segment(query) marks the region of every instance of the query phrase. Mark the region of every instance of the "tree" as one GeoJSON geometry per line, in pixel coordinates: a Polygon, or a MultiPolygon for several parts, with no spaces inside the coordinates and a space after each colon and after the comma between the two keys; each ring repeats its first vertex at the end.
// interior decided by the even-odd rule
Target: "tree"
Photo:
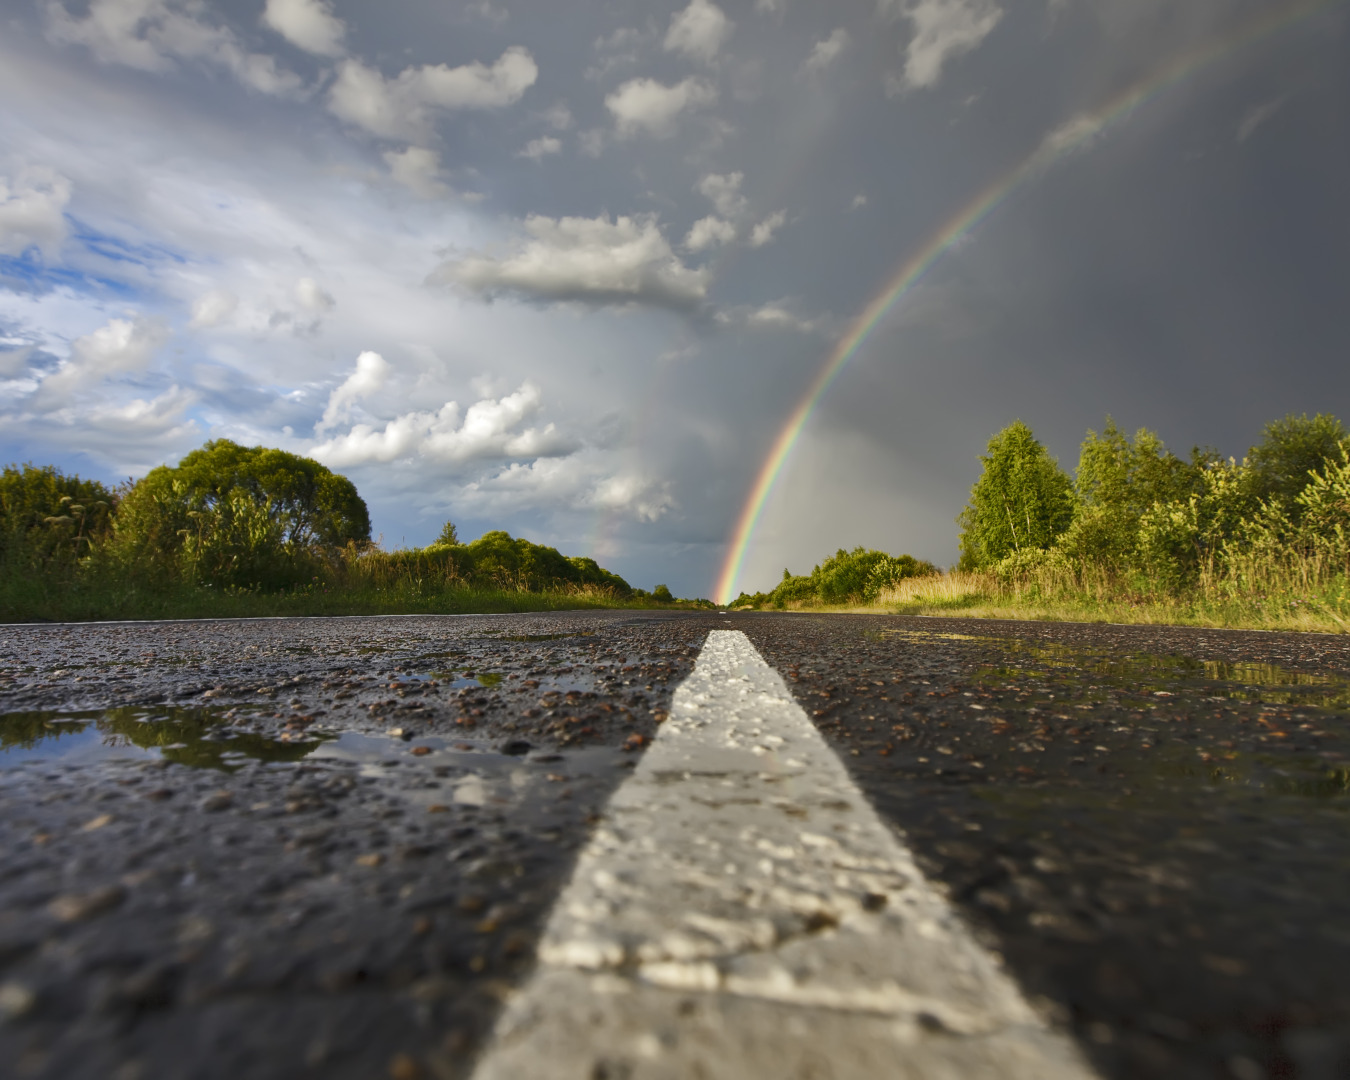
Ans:
{"type": "Polygon", "coordinates": [[[302,579],[313,569],[313,557],[352,543],[367,543],[370,535],[369,513],[352,482],[315,461],[277,449],[243,447],[228,440],[215,440],[186,455],[176,467],[159,466],[131,487],[118,505],[114,545],[123,560],[171,570],[177,568],[196,578],[218,584],[283,586],[302,579]]]}
{"type": "Polygon", "coordinates": [[[1281,499],[1295,524],[1302,517],[1303,506],[1296,498],[1308,486],[1312,472],[1323,472],[1341,462],[1341,445],[1348,435],[1339,419],[1327,414],[1317,414],[1312,418],[1290,414],[1282,419],[1268,423],[1264,428],[1262,441],[1248,451],[1245,489],[1250,498],[1263,501],[1281,499]]]}
{"type": "Polygon", "coordinates": [[[457,528],[452,522],[446,521],[437,537],[430,546],[440,546],[451,547],[458,546],[459,542],[457,534],[457,528]]]}
{"type": "Polygon", "coordinates": [[[465,577],[481,585],[492,585],[499,588],[538,591],[573,585],[595,585],[621,596],[631,595],[632,589],[623,578],[598,566],[594,559],[586,557],[565,557],[552,547],[535,544],[523,538],[514,538],[504,530],[493,530],[464,546],[456,548],[455,556],[465,577]]]}
{"type": "Polygon", "coordinates": [[[1201,468],[1185,462],[1166,450],[1159,436],[1145,428],[1138,429],[1132,440],[1119,430],[1109,415],[1101,435],[1089,429],[1081,447],[1076,479],[1077,507],[1072,525],[1058,543],[1067,554],[1080,560],[1109,565],[1118,571],[1133,562],[1137,550],[1140,519],[1156,503],[1169,503],[1186,497],[1197,484],[1201,468]]]}
{"type": "Polygon", "coordinates": [[[658,584],[651,594],[653,599],[660,602],[673,602],[674,598],[672,593],[666,584],[658,584]]]}
{"type": "Polygon", "coordinates": [[[1048,549],[1069,526],[1076,508],[1073,487],[1068,476],[1023,421],[1016,421],[992,437],[982,458],[983,472],[971,490],[970,502],[957,519],[960,529],[961,569],[977,569],[990,567],[1011,553],[1048,549]]]}

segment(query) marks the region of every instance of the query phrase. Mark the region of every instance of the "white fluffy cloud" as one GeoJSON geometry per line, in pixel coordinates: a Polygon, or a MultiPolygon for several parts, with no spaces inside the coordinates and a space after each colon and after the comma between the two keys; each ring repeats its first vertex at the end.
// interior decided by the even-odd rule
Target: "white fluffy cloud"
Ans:
{"type": "Polygon", "coordinates": [[[696,186],[697,190],[712,202],[719,214],[728,218],[739,216],[746,209],[747,200],[739,191],[745,175],[741,172],[735,172],[728,174],[709,174],[702,177],[696,186]]]}
{"type": "Polygon", "coordinates": [[[428,133],[432,109],[483,109],[503,107],[517,102],[538,78],[538,67],[529,51],[521,47],[510,47],[490,66],[477,62],[451,68],[443,64],[405,68],[394,80],[386,79],[379,71],[351,58],[342,63],[329,94],[329,108],[336,116],[379,137],[416,139],[428,133]]]}
{"type": "Polygon", "coordinates": [[[486,297],[507,293],[544,301],[578,301],[601,305],[638,303],[679,308],[694,307],[704,299],[709,281],[708,271],[686,267],[674,253],[653,217],[550,218],[534,214],[523,221],[523,235],[510,253],[500,257],[477,253],[443,263],[432,275],[432,282],[453,284],[486,297]]]}
{"type": "Polygon", "coordinates": [[[36,400],[40,406],[48,408],[59,407],[81,391],[92,389],[114,375],[143,371],[167,337],[167,330],[161,323],[140,316],[127,319],[115,318],[102,327],[75,340],[66,361],[40,383],[36,400]]]}
{"type": "Polygon", "coordinates": [[[314,426],[317,435],[348,419],[353,406],[384,387],[390,372],[390,366],[379,353],[365,350],[358,356],[355,369],[345,381],[332,391],[320,421],[314,426]]]}
{"type": "Polygon", "coordinates": [[[343,43],[345,27],[342,21],[333,14],[331,5],[323,0],[267,0],[262,22],[301,49],[320,56],[331,57],[341,56],[345,50],[343,43]]]}
{"type": "Polygon", "coordinates": [[[237,295],[225,290],[213,290],[195,299],[192,305],[189,327],[193,329],[206,329],[218,326],[228,320],[237,310],[239,302],[237,295]]]}
{"type": "Polygon", "coordinates": [[[672,134],[679,115],[687,110],[710,104],[716,100],[716,90],[703,80],[691,77],[669,87],[651,78],[636,78],[624,83],[605,98],[605,105],[614,117],[619,135],[625,137],[640,133],[663,137],[672,134]]]}
{"type": "Polygon", "coordinates": [[[881,0],[882,10],[898,10],[912,24],[913,34],[905,49],[904,84],[911,88],[928,88],[937,84],[947,60],[978,47],[1000,21],[1003,13],[996,0],[881,0]]]}
{"type": "Polygon", "coordinates": [[[766,304],[747,313],[746,324],[753,327],[777,329],[788,329],[800,332],[809,332],[815,329],[814,321],[804,319],[794,313],[782,302],[766,304]]]}
{"type": "Polygon", "coordinates": [[[0,175],[0,254],[19,255],[31,247],[37,247],[49,258],[54,257],[66,236],[67,230],[64,212],[72,194],[72,186],[69,180],[47,169],[30,169],[20,172],[12,181],[0,175]]]}
{"type": "Polygon", "coordinates": [[[644,522],[655,522],[676,506],[668,484],[642,473],[623,469],[614,472],[612,463],[583,452],[563,457],[541,458],[527,463],[513,462],[495,474],[465,485],[456,500],[457,505],[484,515],[494,515],[547,508],[572,511],[606,511],[611,514],[620,514],[644,522]]]}
{"type": "Polygon", "coordinates": [[[86,46],[101,62],[121,64],[149,72],[171,71],[176,60],[195,60],[225,68],[247,87],[268,94],[286,94],[298,90],[301,84],[298,76],[279,67],[272,56],[248,51],[229,28],[209,22],[203,17],[205,5],[187,0],[92,0],[83,19],[72,16],[63,3],[52,0],[45,5],[49,38],[59,43],[86,46]]]}
{"type": "Polygon", "coordinates": [[[547,136],[542,136],[529,141],[524,148],[520,151],[519,156],[538,161],[547,156],[561,152],[562,144],[560,140],[555,137],[547,136]]]}
{"type": "Polygon", "coordinates": [[[691,0],[690,4],[672,17],[663,45],[664,50],[678,53],[688,58],[706,63],[711,62],[732,33],[734,26],[722,10],[708,0],[691,0]]]}
{"type": "Polygon", "coordinates": [[[819,320],[805,319],[792,311],[787,300],[767,303],[757,308],[736,308],[719,312],[715,318],[718,323],[725,326],[744,326],[752,329],[787,330],[802,333],[813,333],[822,326],[819,320]]]}
{"type": "Polygon", "coordinates": [[[1038,149],[1038,153],[1047,157],[1052,157],[1069,149],[1087,147],[1104,132],[1105,124],[1100,118],[1085,114],[1078,114],[1065,121],[1047,134],[1038,149]]]}
{"type": "Polygon", "coordinates": [[[99,404],[79,417],[79,423],[105,436],[142,442],[172,438],[185,433],[193,427],[192,423],[185,415],[187,409],[196,399],[192,392],[174,385],[150,400],[138,398],[119,404],[99,404]]]}
{"type": "Polygon", "coordinates": [[[777,211],[754,226],[751,232],[749,240],[750,245],[757,248],[768,244],[773,238],[778,229],[785,223],[786,215],[785,211],[777,211]]]}
{"type": "Polygon", "coordinates": [[[728,243],[736,237],[736,227],[731,222],[709,215],[696,222],[691,228],[684,242],[685,248],[693,253],[712,247],[728,243]]]}
{"type": "Polygon", "coordinates": [[[838,58],[850,41],[847,31],[842,27],[836,29],[826,38],[816,43],[804,63],[805,70],[814,73],[824,70],[838,58]]]}
{"type": "MultiPolygon", "coordinates": [[[[346,433],[312,447],[308,453],[329,465],[337,467],[420,459],[443,464],[458,464],[482,459],[515,460],[563,454],[575,449],[575,444],[563,438],[551,423],[540,430],[523,424],[540,410],[542,398],[539,388],[528,381],[512,394],[496,399],[482,399],[461,414],[460,405],[450,400],[435,411],[410,411],[388,421],[382,428],[367,424],[356,424],[346,433]]],[[[361,374],[359,363],[353,380],[361,374]]]]}
{"type": "Polygon", "coordinates": [[[401,151],[388,151],[382,155],[390,170],[390,174],[395,181],[423,198],[432,199],[448,194],[450,188],[442,181],[439,153],[426,147],[410,146],[401,151]]]}

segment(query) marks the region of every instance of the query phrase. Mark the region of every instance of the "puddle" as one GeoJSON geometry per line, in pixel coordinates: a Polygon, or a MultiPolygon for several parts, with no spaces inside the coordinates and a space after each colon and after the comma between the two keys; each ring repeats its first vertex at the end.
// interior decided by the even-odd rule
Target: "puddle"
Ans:
{"type": "Polygon", "coordinates": [[[394,735],[353,732],[296,734],[293,739],[266,737],[231,727],[226,708],[160,708],[140,706],[88,712],[33,711],[0,715],[0,771],[29,765],[84,766],[114,761],[163,759],[186,766],[234,772],[250,761],[294,763],[305,759],[338,760],[357,764],[360,776],[399,781],[388,786],[406,802],[425,810],[452,805],[487,807],[515,804],[529,794],[563,795],[575,783],[582,787],[611,783],[617,763],[632,763],[632,757],[615,747],[573,748],[561,754],[537,745],[527,753],[506,754],[498,742],[472,742],[456,736],[427,736],[406,740],[394,735]]]}
{"type": "Polygon", "coordinates": [[[225,708],[136,707],[80,712],[31,711],[0,715],[0,770],[36,762],[73,765],[92,764],[110,760],[163,758],[177,764],[233,772],[246,761],[295,762],[306,757],[332,736],[324,734],[298,735],[292,739],[268,737],[230,727],[225,708]]]}
{"type": "Polygon", "coordinates": [[[1121,657],[1106,657],[1054,644],[1030,644],[1015,640],[989,638],[1009,654],[1009,663],[981,668],[977,679],[988,688],[1034,693],[1043,688],[1046,678],[1081,685],[1085,677],[1100,685],[1087,687],[1092,701],[1091,691],[1108,689],[1142,697],[1162,698],[1182,694],[1256,704],[1283,705],[1326,710],[1350,710],[1350,680],[1338,676],[1296,671],[1267,663],[1202,661],[1180,655],[1132,654],[1121,657]]]}
{"type": "Polygon", "coordinates": [[[357,764],[360,777],[384,781],[383,790],[397,793],[401,801],[424,811],[444,810],[453,805],[492,808],[524,803],[536,806],[535,813],[547,816],[555,798],[570,798],[574,786],[587,792],[612,784],[617,764],[630,765],[634,758],[617,747],[586,747],[557,752],[539,746],[523,756],[503,753],[497,744],[475,743],[454,737],[428,736],[405,741],[393,736],[347,732],[315,749],[311,760],[334,760],[357,764]]]}
{"type": "Polygon", "coordinates": [[[400,681],[416,681],[420,682],[433,681],[448,689],[475,688],[491,688],[501,684],[503,677],[500,673],[483,673],[470,676],[451,670],[439,670],[430,672],[423,676],[409,676],[400,681]]]}
{"type": "Polygon", "coordinates": [[[572,639],[573,638],[594,636],[594,631],[576,631],[564,633],[505,635],[501,639],[518,642],[535,642],[572,639]]]}
{"type": "Polygon", "coordinates": [[[976,641],[982,640],[989,641],[1004,640],[982,635],[972,635],[948,632],[922,631],[903,629],[884,629],[864,632],[864,637],[873,637],[877,640],[884,640],[888,638],[898,638],[918,641],[931,640],[976,641]]]}
{"type": "Polygon", "coordinates": [[[1126,764],[1125,771],[1129,783],[1146,797],[1171,786],[1190,787],[1201,785],[1228,795],[1264,795],[1336,800],[1350,794],[1350,768],[1334,766],[1312,755],[1279,755],[1233,751],[1209,762],[1197,760],[1194,750],[1164,750],[1151,760],[1147,768],[1126,764]]]}

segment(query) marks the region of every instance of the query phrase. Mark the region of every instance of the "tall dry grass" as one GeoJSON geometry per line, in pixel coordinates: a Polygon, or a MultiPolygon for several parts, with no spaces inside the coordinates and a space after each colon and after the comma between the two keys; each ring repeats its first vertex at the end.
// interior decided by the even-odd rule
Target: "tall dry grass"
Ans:
{"type": "Polygon", "coordinates": [[[952,571],[944,573],[906,578],[880,591],[875,602],[876,606],[949,605],[965,604],[973,600],[986,598],[998,593],[998,580],[990,573],[952,571]]]}
{"type": "Polygon", "coordinates": [[[980,618],[1188,625],[1336,633],[1350,632],[1350,577],[1338,560],[1316,553],[1280,552],[1234,559],[1223,567],[1204,567],[1193,587],[1173,595],[1158,590],[1143,580],[1112,574],[1097,566],[1074,568],[1060,563],[1001,577],[993,572],[949,572],[906,579],[881,592],[874,603],[858,610],[914,615],[942,615],[980,618]]]}

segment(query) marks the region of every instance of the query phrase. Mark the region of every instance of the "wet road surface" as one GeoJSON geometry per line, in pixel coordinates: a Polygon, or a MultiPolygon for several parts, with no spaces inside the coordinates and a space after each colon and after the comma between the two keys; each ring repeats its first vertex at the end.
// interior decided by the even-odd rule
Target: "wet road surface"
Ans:
{"type": "Polygon", "coordinates": [[[505,997],[529,972],[542,922],[606,802],[657,729],[710,629],[739,628],[781,674],[873,803],[1050,1021],[1073,1036],[1106,1077],[1345,1077],[1350,1071],[1350,644],[1333,637],[854,616],[615,613],[467,618],[295,620],[0,628],[0,1056],[17,1075],[49,1077],[270,1076],[465,1077],[505,997]]]}
{"type": "Polygon", "coordinates": [[[1346,1077],[1350,1069],[1350,644],[1339,638],[1158,628],[828,617],[785,619],[747,617],[739,626],[781,671],[879,811],[902,829],[920,864],[1006,961],[1026,992],[1075,1035],[1103,1075],[1117,1077],[1346,1077]]]}

